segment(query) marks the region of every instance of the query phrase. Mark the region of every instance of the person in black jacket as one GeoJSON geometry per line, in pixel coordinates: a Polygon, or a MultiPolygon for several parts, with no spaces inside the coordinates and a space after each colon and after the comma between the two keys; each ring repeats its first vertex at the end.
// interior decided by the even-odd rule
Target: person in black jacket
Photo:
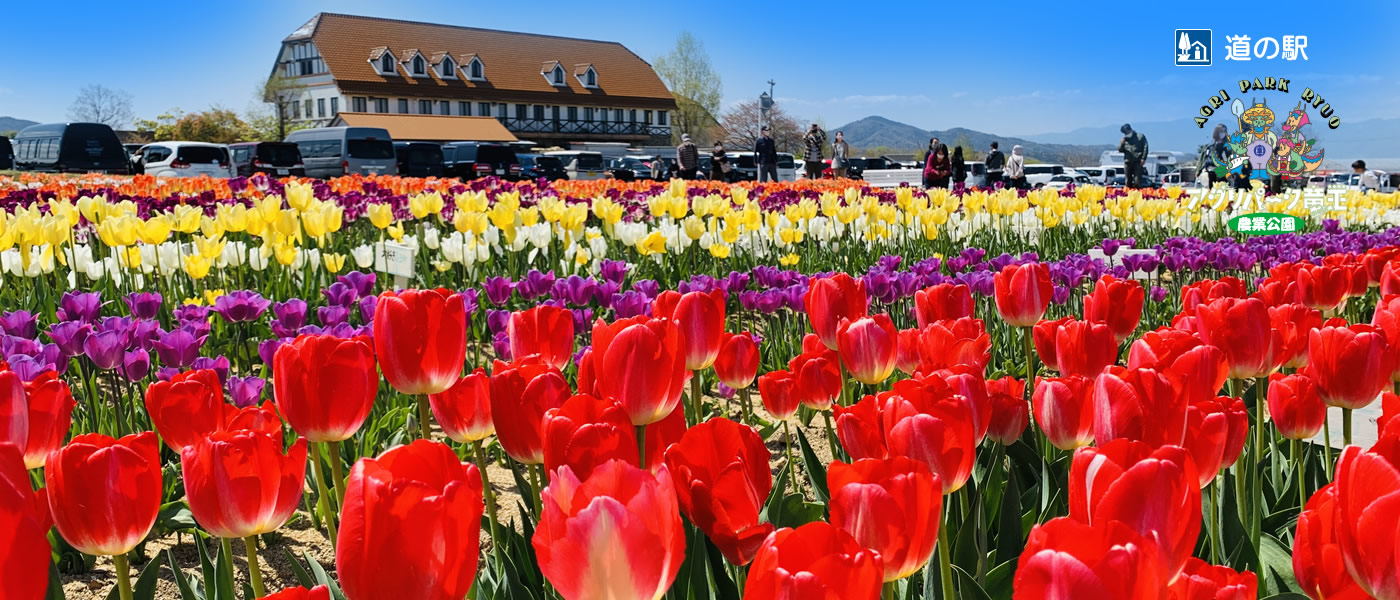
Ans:
{"type": "Polygon", "coordinates": [[[771,128],[767,124],[761,127],[761,135],[755,144],[754,150],[758,173],[757,174],[757,182],[778,182],[777,171],[778,158],[774,139],[770,136],[771,128]]]}
{"type": "Polygon", "coordinates": [[[954,187],[965,183],[967,175],[967,170],[962,147],[958,146],[953,149],[951,161],[951,170],[952,178],[951,182],[954,187]]]}
{"type": "Polygon", "coordinates": [[[1004,154],[999,151],[997,142],[993,140],[990,144],[990,150],[986,158],[985,163],[987,169],[986,178],[986,187],[991,188],[1002,181],[1002,177],[1005,160],[1004,154]]]}

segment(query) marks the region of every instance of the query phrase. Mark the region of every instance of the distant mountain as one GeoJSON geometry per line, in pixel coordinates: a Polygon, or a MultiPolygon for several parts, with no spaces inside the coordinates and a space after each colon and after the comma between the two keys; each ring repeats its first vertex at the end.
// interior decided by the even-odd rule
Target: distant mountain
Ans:
{"type": "Polygon", "coordinates": [[[37,124],[37,122],[5,116],[0,116],[0,132],[13,130],[18,131],[26,127],[37,124]]]}
{"type": "MultiPolygon", "coordinates": [[[[1324,148],[1328,164],[1348,164],[1358,158],[1400,156],[1400,119],[1375,119],[1342,123],[1337,130],[1329,129],[1312,114],[1314,121],[1306,130],[1310,138],[1316,139],[1319,147],[1324,148]]],[[[1214,119],[1204,128],[1198,128],[1191,118],[1174,121],[1132,123],[1134,128],[1147,136],[1151,150],[1180,151],[1192,157],[1200,145],[1209,142],[1210,131],[1216,123],[1223,122],[1235,128],[1227,114],[1227,120],[1214,119]]],[[[1046,144],[1116,144],[1121,137],[1121,123],[1096,127],[1085,127],[1066,132],[1022,136],[1027,139],[1046,144]]]]}
{"type": "Polygon", "coordinates": [[[1081,144],[1045,143],[1018,138],[1006,137],[963,128],[931,131],[877,116],[870,116],[831,130],[842,130],[846,141],[854,148],[865,149],[881,147],[896,150],[925,149],[931,137],[938,137],[942,143],[951,145],[964,137],[971,147],[981,153],[986,151],[991,141],[998,141],[1001,151],[1009,153],[1013,145],[1022,145],[1027,158],[1035,161],[1079,166],[1098,163],[1102,151],[1112,149],[1108,144],[1081,144]]]}

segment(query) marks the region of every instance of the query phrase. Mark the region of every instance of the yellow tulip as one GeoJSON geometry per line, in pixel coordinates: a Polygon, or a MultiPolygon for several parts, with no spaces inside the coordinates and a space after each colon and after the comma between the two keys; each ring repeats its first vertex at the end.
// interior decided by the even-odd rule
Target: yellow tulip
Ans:
{"type": "Polygon", "coordinates": [[[309,237],[316,239],[320,238],[327,233],[326,229],[324,216],[319,210],[305,211],[300,214],[302,228],[309,237]]]}
{"type": "Polygon", "coordinates": [[[269,195],[256,203],[256,210],[260,219],[269,224],[278,219],[283,208],[283,201],[281,197],[276,195],[269,195]]]}
{"type": "Polygon", "coordinates": [[[404,234],[404,229],[402,225],[398,223],[396,223],[388,227],[386,231],[391,238],[396,241],[401,241],[404,234]]]}
{"type": "Polygon", "coordinates": [[[216,210],[216,218],[224,229],[231,232],[240,232],[245,230],[248,225],[248,209],[240,204],[228,204],[220,205],[216,210]]]}
{"type": "Polygon", "coordinates": [[[486,194],[482,191],[470,191],[457,194],[454,199],[455,204],[458,211],[479,212],[485,212],[489,204],[486,194]]]}
{"type": "Polygon", "coordinates": [[[224,237],[197,237],[195,240],[195,246],[198,254],[205,259],[213,260],[223,254],[227,241],[224,237]]]}
{"type": "Polygon", "coordinates": [[[192,279],[197,280],[201,279],[208,275],[211,264],[209,260],[197,255],[190,255],[185,257],[183,262],[184,270],[192,279]]]}
{"type": "Polygon", "coordinates": [[[345,255],[338,253],[327,253],[322,256],[322,262],[328,272],[334,274],[339,272],[343,269],[346,259],[345,255]]]}
{"type": "Polygon", "coordinates": [[[182,305],[189,305],[200,306],[204,305],[203,299],[195,297],[191,297],[181,300],[182,305]]]}
{"type": "Polygon", "coordinates": [[[703,221],[699,218],[693,215],[684,219],[681,224],[686,235],[692,240],[698,240],[705,232],[705,226],[703,221]]]}
{"type": "Polygon", "coordinates": [[[207,216],[202,216],[200,226],[200,232],[206,237],[218,237],[223,235],[225,231],[224,227],[214,218],[207,216]]]}
{"type": "Polygon", "coordinates": [[[417,219],[421,219],[431,214],[436,214],[440,213],[444,206],[444,201],[441,196],[435,191],[430,191],[409,197],[409,208],[412,215],[417,219]]]}
{"type": "Polygon", "coordinates": [[[531,227],[538,223],[540,216],[540,211],[538,207],[532,207],[519,211],[520,219],[521,224],[526,227],[531,227]]]}
{"type": "Polygon", "coordinates": [[[313,189],[310,184],[297,182],[292,182],[287,184],[284,188],[287,204],[293,209],[299,211],[304,211],[314,200],[313,189]]]}
{"type": "Polygon", "coordinates": [[[188,205],[178,205],[174,207],[173,215],[174,221],[173,230],[183,233],[191,233],[200,228],[200,221],[203,214],[201,210],[195,207],[188,205]]]}
{"type": "Polygon", "coordinates": [[[779,257],[779,264],[782,266],[794,266],[798,264],[801,257],[794,253],[779,257]]]}
{"type": "Polygon", "coordinates": [[[273,246],[274,255],[278,263],[284,266],[289,266],[295,261],[297,254],[297,248],[289,244],[278,244],[273,246]]]}
{"type": "Polygon", "coordinates": [[[386,203],[372,203],[367,206],[367,214],[372,225],[380,230],[388,228],[393,222],[393,214],[392,207],[386,203]]]}
{"type": "Polygon", "coordinates": [[[729,258],[731,253],[731,247],[726,244],[714,244],[709,247],[709,252],[714,258],[723,259],[729,258]]]}
{"type": "Polygon", "coordinates": [[[637,242],[637,249],[642,255],[663,254],[666,252],[666,239],[659,231],[654,231],[637,242]]]}
{"type": "Polygon", "coordinates": [[[208,305],[213,306],[218,298],[222,296],[226,293],[222,287],[217,289],[206,290],[204,293],[204,298],[208,305]]]}

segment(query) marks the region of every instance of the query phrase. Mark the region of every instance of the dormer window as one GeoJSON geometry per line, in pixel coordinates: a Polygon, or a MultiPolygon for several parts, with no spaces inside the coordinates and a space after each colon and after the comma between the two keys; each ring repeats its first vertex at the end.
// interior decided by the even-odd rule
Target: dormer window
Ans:
{"type": "Polygon", "coordinates": [[[554,85],[565,85],[564,76],[564,70],[560,67],[556,66],[552,73],[552,80],[554,85]]]}
{"type": "Polygon", "coordinates": [[[381,71],[385,73],[392,73],[394,70],[393,62],[393,58],[390,54],[385,54],[381,60],[381,71]]]}
{"type": "Polygon", "coordinates": [[[461,69],[466,79],[474,81],[484,81],[484,66],[480,58],[475,54],[460,55],[461,69]]]}
{"type": "Polygon", "coordinates": [[[482,63],[479,59],[474,59],[470,66],[470,77],[473,79],[484,79],[484,71],[482,63]]]}
{"type": "Polygon", "coordinates": [[[408,49],[403,52],[404,59],[402,61],[407,72],[414,77],[423,78],[430,77],[428,60],[416,49],[408,49]]]}
{"type": "Polygon", "coordinates": [[[378,47],[371,50],[369,61],[378,74],[388,76],[393,75],[397,75],[396,64],[396,57],[388,47],[378,47]]]}
{"type": "Polygon", "coordinates": [[[433,63],[435,71],[440,78],[447,79],[456,79],[457,63],[451,56],[444,52],[433,54],[433,63]]]}
{"type": "Polygon", "coordinates": [[[551,85],[563,87],[567,86],[565,70],[557,60],[544,63],[541,74],[551,85]]]}
{"type": "Polygon", "coordinates": [[[580,64],[574,66],[574,73],[577,80],[586,88],[598,88],[598,80],[597,73],[591,64],[580,64]]]}
{"type": "Polygon", "coordinates": [[[412,63],[414,76],[421,76],[426,74],[426,61],[420,56],[414,56],[412,63]]]}

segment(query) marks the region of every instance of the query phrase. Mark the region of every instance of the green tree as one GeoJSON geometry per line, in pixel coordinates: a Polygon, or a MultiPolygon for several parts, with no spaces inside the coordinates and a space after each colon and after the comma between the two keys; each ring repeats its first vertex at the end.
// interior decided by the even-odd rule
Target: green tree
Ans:
{"type": "Polygon", "coordinates": [[[248,122],[255,132],[256,138],[260,141],[281,141],[290,132],[306,126],[291,125],[290,121],[291,103],[296,101],[306,87],[294,79],[285,77],[280,73],[275,73],[260,86],[255,93],[256,98],[264,104],[265,110],[255,110],[248,113],[248,122]]]}
{"type": "Polygon", "coordinates": [[[961,147],[963,150],[964,160],[969,161],[980,160],[977,158],[979,155],[966,134],[959,134],[951,146],[952,148],[961,147]]]}
{"type": "Polygon", "coordinates": [[[153,120],[137,120],[138,131],[151,133],[156,141],[178,140],[183,141],[197,141],[215,143],[230,143],[252,139],[256,133],[232,110],[215,107],[206,111],[186,114],[176,108],[160,115],[153,120]]]}
{"type": "Polygon", "coordinates": [[[178,107],[169,109],[152,119],[137,119],[134,123],[136,130],[141,133],[149,133],[155,141],[167,141],[177,139],[174,134],[174,124],[186,114],[178,107]]]}
{"type": "Polygon", "coordinates": [[[722,91],[722,83],[719,75],[713,68],[701,42],[688,31],[680,33],[673,51],[654,60],[655,70],[667,85],[676,101],[677,107],[671,121],[672,141],[677,142],[682,134],[688,133],[700,144],[707,144],[708,130],[713,122],[713,115],[719,114],[722,91]]]}

